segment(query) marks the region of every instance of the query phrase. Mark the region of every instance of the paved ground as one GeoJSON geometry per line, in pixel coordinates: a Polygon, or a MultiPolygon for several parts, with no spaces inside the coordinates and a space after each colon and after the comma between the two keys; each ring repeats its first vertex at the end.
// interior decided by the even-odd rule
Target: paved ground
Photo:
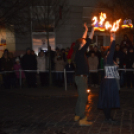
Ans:
{"type": "MultiPolygon", "coordinates": [[[[134,90],[123,90],[120,95],[121,101],[121,109],[113,110],[112,114],[113,114],[114,118],[120,122],[116,124],[110,124],[103,122],[104,118],[102,111],[97,109],[98,89],[92,89],[88,99],[88,103],[86,108],[86,112],[88,116],[88,120],[94,121],[93,125],[89,127],[79,127],[77,123],[73,121],[74,113],[74,109],[76,102],[77,97],[76,94],[76,90],[71,91],[67,92],[62,96],[54,95],[48,95],[50,92],[46,96],[42,97],[45,92],[40,89],[34,89],[34,95],[29,93],[25,94],[20,89],[20,94],[18,88],[18,92],[12,91],[12,92],[0,90],[0,134],[134,134],[134,90]],[[39,91],[40,93],[42,95],[39,95],[39,91]]],[[[57,92],[63,91],[66,92],[62,89],[57,92]]],[[[56,92],[54,89],[50,91],[56,92]]]]}

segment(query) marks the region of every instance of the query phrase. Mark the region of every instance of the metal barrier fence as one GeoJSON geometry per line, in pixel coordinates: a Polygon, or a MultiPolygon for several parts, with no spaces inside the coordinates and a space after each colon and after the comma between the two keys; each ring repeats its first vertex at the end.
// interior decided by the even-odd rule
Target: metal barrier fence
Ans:
{"type": "MultiPolygon", "coordinates": [[[[50,72],[48,70],[44,71],[39,70],[41,71],[37,70],[15,70],[13,71],[4,71],[0,72],[0,74],[11,73],[15,72],[19,72],[19,85],[21,88],[22,84],[22,78],[21,77],[22,71],[25,72],[50,72]]],[[[64,86],[66,92],[67,90],[67,73],[75,73],[75,71],[66,71],[66,69],[63,70],[65,71],[50,71],[53,73],[62,72],[64,75],[64,86]]],[[[124,72],[129,71],[134,71],[134,69],[117,69],[120,71],[126,71],[124,72]]],[[[99,69],[97,70],[89,70],[92,71],[101,71],[105,69],[99,69]]]]}

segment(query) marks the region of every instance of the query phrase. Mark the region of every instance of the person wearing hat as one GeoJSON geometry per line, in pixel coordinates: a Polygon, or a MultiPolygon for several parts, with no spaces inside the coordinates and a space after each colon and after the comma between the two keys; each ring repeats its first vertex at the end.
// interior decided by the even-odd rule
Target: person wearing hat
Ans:
{"type": "Polygon", "coordinates": [[[87,102],[88,96],[86,92],[86,91],[88,87],[87,81],[87,77],[89,73],[88,63],[87,58],[85,54],[91,42],[91,39],[93,39],[94,32],[94,28],[93,27],[90,33],[88,38],[86,40],[88,29],[88,28],[86,24],[84,24],[84,26],[85,30],[83,35],[82,38],[77,39],[76,42],[74,49],[74,52],[72,56],[73,57],[76,68],[75,71],[75,82],[77,86],[78,93],[78,97],[75,110],[75,114],[74,121],[78,121],[79,125],[82,126],[88,126],[92,125],[92,122],[88,122],[87,119],[87,117],[85,115],[85,107],[87,102]]]}
{"type": "Polygon", "coordinates": [[[119,94],[119,87],[118,83],[119,77],[118,69],[117,65],[114,64],[113,55],[114,57],[115,43],[115,34],[113,33],[111,33],[110,38],[110,43],[111,41],[109,51],[107,51],[104,59],[104,68],[105,74],[104,78],[101,83],[99,96],[98,107],[98,108],[103,109],[103,110],[106,120],[104,120],[110,123],[115,122],[115,119],[114,121],[111,115],[111,112],[112,108],[118,108],[120,107],[119,94]]]}

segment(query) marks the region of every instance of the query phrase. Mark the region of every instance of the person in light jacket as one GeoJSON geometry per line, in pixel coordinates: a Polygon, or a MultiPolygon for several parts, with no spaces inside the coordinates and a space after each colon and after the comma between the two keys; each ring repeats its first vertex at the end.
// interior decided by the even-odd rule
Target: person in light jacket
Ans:
{"type": "Polygon", "coordinates": [[[92,50],[91,55],[88,59],[89,67],[89,71],[91,76],[92,82],[92,86],[98,87],[97,86],[98,82],[98,78],[97,80],[98,77],[97,75],[99,74],[97,73],[98,71],[97,72],[99,61],[97,56],[95,56],[95,52],[93,51],[92,50]]]}
{"type": "Polygon", "coordinates": [[[46,82],[46,73],[45,75],[46,65],[45,55],[44,51],[41,50],[39,53],[38,57],[37,58],[37,69],[39,72],[40,82],[41,86],[44,86],[46,82]]]}
{"type": "Polygon", "coordinates": [[[54,60],[55,62],[56,78],[56,84],[57,86],[61,86],[61,84],[63,81],[63,74],[65,63],[61,54],[59,53],[57,53],[57,55],[54,60]]]}

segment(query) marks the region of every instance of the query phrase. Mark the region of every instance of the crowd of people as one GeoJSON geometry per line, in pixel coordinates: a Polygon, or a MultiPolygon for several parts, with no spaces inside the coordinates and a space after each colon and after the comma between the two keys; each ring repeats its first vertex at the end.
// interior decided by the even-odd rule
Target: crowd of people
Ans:
{"type": "MultiPolygon", "coordinates": [[[[50,46],[49,49],[51,50],[49,51],[44,52],[42,49],[37,56],[34,51],[29,48],[27,49],[25,54],[20,56],[14,57],[13,53],[9,52],[8,49],[5,50],[2,57],[0,59],[0,85],[6,88],[8,88],[15,87],[19,85],[20,78],[22,79],[22,83],[26,82],[28,87],[37,87],[37,74],[38,74],[41,86],[47,86],[49,83],[49,72],[46,70],[49,70],[49,64],[53,72],[52,73],[52,77],[53,83],[57,85],[58,86],[63,86],[62,83],[64,82],[63,78],[63,70],[66,69],[67,73],[67,81],[69,85],[74,84],[75,65],[72,61],[73,54],[73,49],[75,45],[73,42],[70,48],[62,49],[56,48],[56,51],[52,51],[50,46]],[[50,63],[49,60],[49,56],[50,58],[50,63]],[[19,70],[21,70],[21,74],[20,72],[19,70]],[[72,72],[67,72],[70,71],[72,72]]],[[[100,84],[101,80],[104,76],[104,70],[103,72],[104,66],[103,64],[104,60],[105,50],[104,46],[99,46],[101,47],[90,45],[90,51],[87,51],[86,55],[88,58],[89,71],[88,84],[93,87],[98,87],[100,84]]],[[[132,43],[127,36],[128,35],[124,35],[123,39],[120,44],[116,44],[115,48],[114,57],[113,59],[116,65],[117,63],[120,69],[133,69],[134,67],[134,49],[132,43]]],[[[134,88],[134,75],[133,70],[125,71],[126,70],[121,70],[119,71],[120,77],[120,86],[123,87],[134,88]]]]}

